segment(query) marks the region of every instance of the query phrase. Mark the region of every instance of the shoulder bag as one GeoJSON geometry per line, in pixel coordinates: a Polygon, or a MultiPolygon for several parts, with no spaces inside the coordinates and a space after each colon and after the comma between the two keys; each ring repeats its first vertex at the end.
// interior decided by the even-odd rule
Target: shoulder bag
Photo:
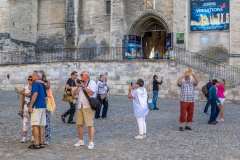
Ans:
{"type": "MultiPolygon", "coordinates": [[[[64,91],[64,93],[62,99],[63,101],[75,104],[77,103],[77,99],[75,96],[74,98],[72,94],[73,90],[69,90],[65,88],[64,91]]],[[[73,84],[72,85],[73,87],[73,84]]]]}
{"type": "Polygon", "coordinates": [[[89,96],[85,90],[83,90],[83,91],[85,95],[88,100],[92,110],[96,111],[100,109],[101,108],[101,104],[97,98],[92,98],[89,96]]]}

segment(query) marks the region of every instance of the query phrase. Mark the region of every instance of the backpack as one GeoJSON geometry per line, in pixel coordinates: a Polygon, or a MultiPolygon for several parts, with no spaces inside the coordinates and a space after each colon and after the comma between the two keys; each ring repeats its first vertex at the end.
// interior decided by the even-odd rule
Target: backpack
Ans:
{"type": "Polygon", "coordinates": [[[208,94],[208,90],[207,85],[204,85],[202,88],[202,92],[204,95],[208,94]]]}

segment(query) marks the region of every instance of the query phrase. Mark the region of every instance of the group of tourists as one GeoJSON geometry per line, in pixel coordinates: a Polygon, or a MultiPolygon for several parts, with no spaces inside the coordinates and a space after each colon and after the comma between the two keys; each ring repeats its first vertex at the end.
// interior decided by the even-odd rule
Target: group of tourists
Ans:
{"type": "Polygon", "coordinates": [[[226,89],[225,82],[224,78],[219,81],[215,79],[214,80],[212,74],[209,79],[209,81],[204,87],[206,88],[205,95],[207,102],[203,112],[204,114],[208,114],[208,112],[207,112],[210,105],[211,105],[211,111],[210,118],[208,122],[208,124],[216,125],[218,122],[224,122],[224,117],[223,104],[225,100],[225,96],[224,93],[226,89]],[[216,118],[219,116],[219,119],[216,118]],[[220,117],[219,115],[220,112],[220,117]]]}
{"type": "Polygon", "coordinates": [[[53,99],[52,93],[50,89],[50,82],[47,81],[45,72],[43,71],[34,71],[32,75],[28,77],[28,84],[23,90],[15,89],[16,93],[21,94],[22,96],[20,103],[20,114],[22,114],[23,118],[23,137],[21,141],[23,143],[27,142],[28,140],[27,136],[28,126],[29,122],[31,122],[31,127],[32,133],[31,140],[33,143],[27,148],[33,149],[37,149],[44,148],[44,145],[48,145],[52,142],[51,135],[51,128],[50,115],[54,112],[55,106],[54,97],[53,99]],[[45,132],[45,137],[44,135],[45,132]]]}
{"type": "MultiPolygon", "coordinates": [[[[193,121],[194,107],[195,97],[194,92],[194,88],[198,83],[199,81],[195,74],[190,69],[183,74],[181,78],[178,79],[177,83],[180,88],[181,86],[180,97],[180,116],[179,120],[180,124],[180,131],[188,130],[192,130],[193,129],[189,126],[192,121],[193,121]],[[190,75],[192,75],[194,80],[192,81],[191,82],[190,75]],[[183,128],[183,123],[187,123],[186,124],[185,128],[183,128]]],[[[211,107],[211,111],[209,120],[207,124],[211,125],[215,125],[219,122],[223,122],[224,121],[223,114],[223,104],[225,100],[224,91],[225,93],[225,80],[221,78],[220,83],[217,79],[213,79],[213,75],[211,75],[207,84],[203,86],[202,90],[204,94],[207,99],[207,102],[203,112],[204,114],[208,114],[207,112],[210,105],[211,107]],[[220,116],[218,120],[217,117],[219,116],[219,112],[220,112],[220,116]]]]}
{"type": "MultiPolygon", "coordinates": [[[[34,71],[32,76],[28,76],[28,85],[22,90],[16,89],[16,93],[23,95],[20,102],[20,114],[22,114],[23,120],[23,137],[21,141],[23,143],[28,141],[27,135],[28,127],[29,122],[31,122],[32,136],[31,140],[33,143],[27,148],[33,149],[37,149],[44,148],[44,145],[48,145],[52,142],[51,135],[51,129],[50,116],[53,112],[55,108],[55,104],[54,99],[52,93],[50,89],[50,82],[47,81],[45,71],[34,71]],[[45,132],[45,139],[44,137],[45,132]]],[[[96,119],[100,118],[100,112],[101,108],[95,112],[95,117],[94,112],[91,108],[89,102],[84,93],[85,92],[91,97],[97,97],[99,101],[103,107],[103,111],[101,117],[106,119],[108,108],[108,92],[110,88],[107,84],[107,79],[104,75],[100,75],[98,83],[90,79],[89,72],[83,70],[80,75],[81,80],[77,79],[78,75],[76,71],[73,71],[65,86],[65,90],[70,91],[73,97],[76,101],[69,102],[71,108],[60,117],[65,124],[65,117],[69,116],[67,124],[77,124],[78,128],[79,140],[74,146],[76,147],[84,145],[83,136],[83,125],[87,126],[89,130],[89,136],[90,142],[87,149],[94,149],[94,142],[93,144],[94,137],[94,129],[93,124],[94,116],[96,119]],[[75,115],[76,106],[77,104],[77,115],[76,122],[73,121],[74,113],[75,115]]]]}
{"type": "MultiPolygon", "coordinates": [[[[71,108],[62,115],[61,114],[61,119],[65,124],[66,122],[65,118],[69,115],[67,123],[70,124],[76,124],[78,132],[79,140],[74,146],[77,147],[85,145],[84,144],[83,134],[84,135],[83,125],[88,126],[89,138],[89,142],[88,149],[94,149],[94,119],[105,118],[107,117],[108,105],[108,92],[110,88],[107,84],[107,79],[104,75],[100,75],[98,82],[90,80],[90,76],[88,71],[82,71],[80,75],[81,79],[77,79],[78,75],[77,71],[73,71],[65,86],[65,91],[71,93],[72,99],[69,103],[71,108]],[[102,107],[103,104],[102,114],[100,115],[101,108],[94,111],[91,106],[88,97],[97,98],[102,107]],[[77,105],[77,115],[76,122],[72,121],[76,110],[77,105]]],[[[20,112],[23,116],[23,137],[21,142],[24,143],[28,141],[27,137],[28,125],[30,121],[31,123],[32,136],[30,140],[34,143],[27,148],[34,149],[44,148],[44,145],[48,145],[52,142],[51,135],[51,126],[50,115],[54,112],[55,106],[54,98],[50,89],[50,83],[47,79],[44,71],[34,71],[32,75],[28,77],[28,85],[21,90],[16,89],[17,93],[22,95],[20,103],[20,112]]],[[[179,120],[180,124],[180,131],[191,130],[190,124],[193,120],[195,96],[194,93],[194,87],[200,82],[192,70],[188,70],[178,79],[177,84],[181,89],[180,94],[180,116],[179,120]],[[186,123],[185,127],[182,126],[186,123]],[[193,77],[191,81],[191,76],[193,77]]],[[[134,115],[137,120],[139,130],[139,134],[134,138],[139,139],[147,138],[146,132],[147,130],[145,118],[149,111],[147,90],[144,87],[144,80],[138,79],[135,85],[131,84],[129,87],[128,98],[133,99],[133,105],[134,115]]],[[[204,86],[206,90],[204,93],[207,99],[207,103],[204,112],[206,115],[209,106],[211,105],[211,112],[208,124],[216,124],[218,121],[223,123],[223,103],[225,99],[224,93],[225,89],[225,83],[224,79],[219,82],[211,77],[210,77],[209,82],[204,86]],[[217,118],[220,111],[220,117],[218,120],[217,118]]],[[[163,76],[159,82],[158,79],[158,75],[153,75],[153,99],[152,101],[154,110],[158,110],[157,103],[159,87],[163,82],[163,76]]]]}

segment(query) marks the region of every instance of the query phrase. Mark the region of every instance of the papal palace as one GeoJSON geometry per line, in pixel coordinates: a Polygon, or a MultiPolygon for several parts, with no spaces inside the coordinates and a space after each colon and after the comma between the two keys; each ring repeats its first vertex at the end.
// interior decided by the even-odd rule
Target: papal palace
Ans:
{"type": "Polygon", "coordinates": [[[142,47],[148,47],[148,50],[154,51],[160,46],[166,46],[166,41],[168,34],[171,38],[171,45],[183,48],[192,52],[198,52],[202,49],[212,46],[221,46],[226,49],[230,57],[229,63],[233,65],[240,53],[240,26],[240,1],[238,0],[0,0],[0,46],[2,52],[14,51],[43,50],[61,48],[80,48],[103,47],[126,47],[126,39],[128,35],[140,37],[139,42],[142,47]]]}

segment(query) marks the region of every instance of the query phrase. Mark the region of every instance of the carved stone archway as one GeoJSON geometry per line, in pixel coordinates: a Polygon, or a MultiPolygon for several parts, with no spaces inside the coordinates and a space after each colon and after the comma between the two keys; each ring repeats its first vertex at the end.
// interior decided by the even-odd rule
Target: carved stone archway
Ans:
{"type": "Polygon", "coordinates": [[[134,35],[142,37],[141,41],[142,51],[144,58],[152,58],[154,55],[155,51],[159,52],[160,54],[160,58],[163,58],[166,52],[166,36],[171,30],[171,28],[166,19],[160,14],[156,12],[152,11],[148,11],[143,14],[135,20],[131,26],[128,31],[128,35],[134,35]],[[153,26],[159,26],[154,28],[153,30],[153,26]]]}
{"type": "Polygon", "coordinates": [[[146,12],[135,20],[131,26],[128,32],[129,35],[133,35],[142,36],[143,32],[145,32],[149,27],[150,26],[156,24],[161,26],[165,29],[166,33],[169,33],[171,30],[171,28],[167,21],[161,14],[151,11],[147,12],[146,12]]]}

